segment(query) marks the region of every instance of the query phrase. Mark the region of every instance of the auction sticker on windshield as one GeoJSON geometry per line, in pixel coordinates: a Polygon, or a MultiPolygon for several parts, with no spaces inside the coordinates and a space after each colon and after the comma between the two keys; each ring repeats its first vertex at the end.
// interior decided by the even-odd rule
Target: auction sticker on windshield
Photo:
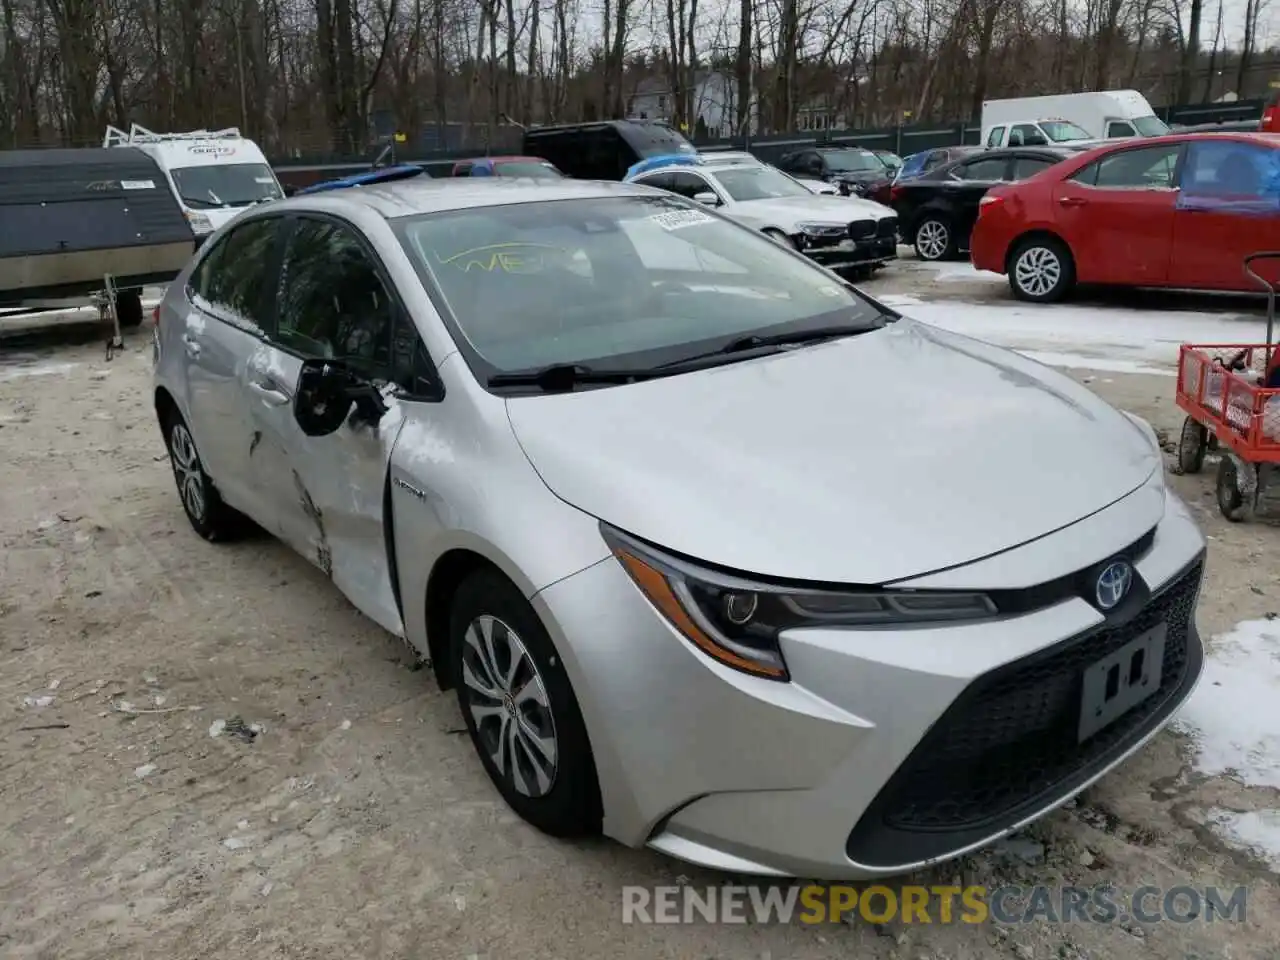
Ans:
{"type": "Polygon", "coordinates": [[[697,224],[714,222],[714,218],[704,213],[694,210],[680,210],[649,216],[649,221],[668,231],[697,224]]]}

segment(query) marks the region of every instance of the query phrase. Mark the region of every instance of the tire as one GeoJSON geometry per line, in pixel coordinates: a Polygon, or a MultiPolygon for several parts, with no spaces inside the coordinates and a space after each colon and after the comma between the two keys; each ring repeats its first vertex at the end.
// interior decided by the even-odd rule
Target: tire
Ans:
{"type": "Polygon", "coordinates": [[[1177,451],[1177,463],[1180,472],[1184,474],[1195,474],[1201,471],[1208,446],[1208,429],[1188,416],[1182,426],[1177,451]]]}
{"type": "Polygon", "coordinates": [[[593,835],[601,832],[602,810],[597,774],[585,724],[563,662],[534,610],[512,583],[494,570],[479,570],[461,583],[452,601],[449,628],[450,663],[460,708],[471,740],[489,777],[510,807],[522,818],[546,834],[558,837],[593,835]],[[539,741],[550,746],[549,751],[538,748],[539,741]]]}
{"type": "Polygon", "coordinates": [[[1237,470],[1233,458],[1229,455],[1223,455],[1219,462],[1216,483],[1216,495],[1219,508],[1224,518],[1231,522],[1240,522],[1243,518],[1243,504],[1244,498],[1239,486],[1237,470]]]}
{"type": "Polygon", "coordinates": [[[140,289],[129,289],[116,291],[116,311],[121,329],[136,328],[142,324],[144,316],[140,289]]]}
{"type": "Polygon", "coordinates": [[[940,216],[927,216],[917,225],[913,238],[913,243],[918,258],[928,262],[936,262],[955,258],[958,247],[954,230],[949,220],[940,216]]]}
{"type": "Polygon", "coordinates": [[[205,472],[189,428],[179,413],[173,409],[165,425],[164,434],[180,499],[187,517],[196,533],[207,541],[216,542],[236,539],[244,533],[248,526],[247,518],[223,502],[215,486],[205,472]]]}
{"type": "Polygon", "coordinates": [[[1017,246],[1009,259],[1008,278],[1013,295],[1022,301],[1048,303],[1061,301],[1067,296],[1075,282],[1074,260],[1066,246],[1054,238],[1044,237],[1025,240],[1017,246]]]}

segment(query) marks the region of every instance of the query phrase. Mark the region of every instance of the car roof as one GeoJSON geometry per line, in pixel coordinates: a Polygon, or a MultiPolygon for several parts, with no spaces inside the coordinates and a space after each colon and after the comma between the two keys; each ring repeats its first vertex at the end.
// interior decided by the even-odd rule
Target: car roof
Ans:
{"type": "Polygon", "coordinates": [[[492,164],[512,162],[529,162],[549,164],[549,161],[539,157],[520,155],[501,155],[495,156],[468,158],[456,161],[456,164],[470,163],[474,165],[487,163],[492,164]]]}
{"type": "Polygon", "coordinates": [[[599,199],[614,196],[652,196],[654,188],[614,182],[575,180],[545,180],[530,178],[440,178],[419,177],[410,180],[365,186],[355,189],[338,189],[312,195],[300,195],[270,203],[271,211],[306,210],[342,214],[361,209],[369,210],[386,219],[459,210],[472,207],[579,199],[599,199]]]}

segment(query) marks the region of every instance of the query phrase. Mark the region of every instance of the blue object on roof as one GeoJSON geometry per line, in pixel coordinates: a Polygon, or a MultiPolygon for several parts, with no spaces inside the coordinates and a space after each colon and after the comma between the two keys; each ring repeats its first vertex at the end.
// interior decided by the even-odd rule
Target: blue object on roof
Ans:
{"type": "Polygon", "coordinates": [[[653,170],[671,166],[690,166],[705,165],[704,158],[695,154],[681,153],[661,155],[644,159],[629,167],[624,177],[624,181],[629,181],[635,177],[653,170]]]}
{"type": "Polygon", "coordinates": [[[416,177],[426,172],[422,167],[414,165],[398,165],[369,171],[311,185],[297,191],[296,195],[306,195],[340,189],[385,183],[416,177]]]}

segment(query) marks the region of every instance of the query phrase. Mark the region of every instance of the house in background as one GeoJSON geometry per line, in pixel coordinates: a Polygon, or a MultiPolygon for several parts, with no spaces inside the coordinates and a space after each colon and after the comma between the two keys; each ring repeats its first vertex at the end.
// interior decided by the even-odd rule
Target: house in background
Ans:
{"type": "MultiPolygon", "coordinates": [[[[694,130],[686,131],[691,137],[700,124],[708,138],[733,137],[740,132],[736,127],[739,101],[736,81],[732,76],[717,70],[704,69],[697,72],[693,94],[694,130]]],[[[627,116],[636,119],[660,120],[671,123],[675,112],[675,98],[666,76],[653,76],[640,81],[628,102],[627,116]]],[[[748,118],[749,134],[759,133],[759,98],[752,93],[748,118]]]]}

